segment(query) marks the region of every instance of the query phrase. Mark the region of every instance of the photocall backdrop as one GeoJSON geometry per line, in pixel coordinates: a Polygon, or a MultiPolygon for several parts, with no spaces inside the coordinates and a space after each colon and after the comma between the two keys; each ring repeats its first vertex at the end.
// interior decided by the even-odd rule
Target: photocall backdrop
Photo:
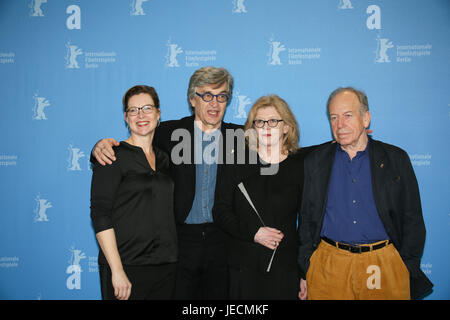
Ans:
{"type": "Polygon", "coordinates": [[[373,137],[401,147],[409,154],[419,183],[427,236],[421,267],[435,285],[433,293],[426,299],[450,299],[449,255],[450,231],[449,171],[450,71],[450,1],[446,0],[307,0],[264,1],[260,0],[119,0],[0,0],[0,115],[2,140],[0,144],[0,299],[101,299],[97,261],[98,247],[90,219],[90,185],[92,172],[89,165],[89,154],[96,141],[107,136],[122,140],[128,137],[122,111],[121,100],[126,90],[137,84],[154,85],[160,97],[162,120],[178,119],[190,114],[186,95],[189,78],[196,69],[206,65],[224,66],[235,78],[234,94],[225,116],[225,121],[243,124],[251,106],[261,95],[276,93],[289,103],[299,123],[301,147],[318,144],[332,139],[325,108],[328,93],[340,86],[353,86],[367,92],[372,118],[373,137]]]}

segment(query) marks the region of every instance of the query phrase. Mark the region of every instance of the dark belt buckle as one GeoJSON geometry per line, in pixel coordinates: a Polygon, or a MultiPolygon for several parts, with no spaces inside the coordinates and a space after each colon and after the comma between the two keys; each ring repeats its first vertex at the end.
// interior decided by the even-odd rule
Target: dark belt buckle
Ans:
{"type": "Polygon", "coordinates": [[[362,247],[360,246],[355,246],[349,245],[349,251],[353,253],[356,253],[361,254],[362,252],[362,247]]]}

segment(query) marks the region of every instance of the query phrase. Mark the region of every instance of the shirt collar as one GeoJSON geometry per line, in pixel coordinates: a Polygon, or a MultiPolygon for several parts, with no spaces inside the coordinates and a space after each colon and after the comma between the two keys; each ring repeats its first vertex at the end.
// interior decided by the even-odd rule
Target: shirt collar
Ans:
{"type": "Polygon", "coordinates": [[[210,132],[205,132],[203,131],[194,124],[194,130],[198,133],[196,134],[201,134],[202,140],[203,141],[205,139],[209,141],[210,141],[212,137],[218,137],[222,134],[221,133],[222,126],[221,126],[215,130],[210,132]]]}
{"type": "MultiPolygon", "coordinates": [[[[369,147],[370,139],[368,139],[368,142],[365,149],[362,151],[358,151],[355,157],[355,159],[357,159],[365,156],[368,155],[369,151],[369,147]]],[[[343,150],[341,145],[340,144],[336,142],[337,144],[337,151],[340,152],[347,154],[345,150],[343,150]]]]}

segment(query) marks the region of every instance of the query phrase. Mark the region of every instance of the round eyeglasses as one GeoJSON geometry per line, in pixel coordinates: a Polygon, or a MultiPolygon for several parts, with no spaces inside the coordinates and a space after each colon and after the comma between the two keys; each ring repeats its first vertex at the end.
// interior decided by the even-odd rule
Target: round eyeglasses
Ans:
{"type": "Polygon", "coordinates": [[[128,111],[126,111],[129,116],[134,116],[138,115],[140,109],[144,114],[148,114],[154,112],[156,109],[156,107],[152,105],[145,105],[141,107],[131,107],[126,110],[128,111]]]}
{"type": "Polygon", "coordinates": [[[196,95],[197,95],[205,102],[211,102],[216,96],[216,101],[220,103],[224,103],[228,101],[229,99],[229,95],[224,93],[222,93],[215,95],[209,92],[208,92],[201,94],[197,92],[196,91],[196,95]]]}
{"type": "Polygon", "coordinates": [[[276,119],[262,120],[258,119],[253,121],[254,125],[258,128],[263,128],[267,122],[268,126],[273,128],[278,126],[278,123],[284,121],[281,119],[276,119]]]}

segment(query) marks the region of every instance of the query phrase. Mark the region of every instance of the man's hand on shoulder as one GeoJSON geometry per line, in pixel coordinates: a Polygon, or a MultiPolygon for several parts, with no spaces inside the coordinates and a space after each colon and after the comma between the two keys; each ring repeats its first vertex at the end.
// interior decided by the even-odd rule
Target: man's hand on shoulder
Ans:
{"type": "Polygon", "coordinates": [[[97,143],[94,147],[92,154],[95,158],[101,165],[112,164],[112,162],[116,160],[115,154],[114,151],[112,147],[115,146],[119,146],[119,142],[112,138],[108,138],[98,141],[97,143]]]}

